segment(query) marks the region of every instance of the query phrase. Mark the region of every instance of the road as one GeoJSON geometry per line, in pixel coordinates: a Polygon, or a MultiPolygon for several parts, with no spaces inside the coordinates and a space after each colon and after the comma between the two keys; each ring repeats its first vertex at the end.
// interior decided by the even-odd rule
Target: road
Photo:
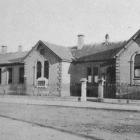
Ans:
{"type": "Polygon", "coordinates": [[[69,134],[55,130],[48,128],[41,127],[39,126],[24,122],[14,120],[2,117],[0,117],[0,140],[86,140],[86,138],[84,138],[69,134]]]}
{"type": "MultiPolygon", "coordinates": [[[[38,138],[37,134],[35,130],[38,129],[39,134],[45,136],[41,136],[43,137],[49,136],[49,138],[44,138],[48,140],[49,140],[50,136],[50,131],[46,128],[52,128],[49,130],[54,130],[54,139],[52,136],[51,140],[56,139],[60,136],[62,140],[68,140],[71,135],[72,136],[76,139],[80,138],[76,136],[81,136],[80,139],[84,138],[88,139],[87,138],[95,140],[102,140],[100,139],[109,140],[140,140],[140,112],[122,111],[113,111],[93,109],[83,108],[66,107],[42,105],[15,104],[11,103],[0,103],[0,116],[3,116],[11,119],[15,119],[19,121],[24,123],[27,122],[27,124],[34,124],[33,127],[28,127],[28,129],[25,129],[25,132],[29,132],[26,134],[29,138],[27,140],[34,140],[34,133],[35,133],[35,138],[40,140],[42,138],[38,138]],[[65,136],[61,136],[62,133],[65,136]],[[32,129],[31,134],[30,133],[30,129],[31,131],[32,129]],[[40,132],[39,130],[43,130],[40,132]],[[33,138],[30,138],[32,136],[33,138]]],[[[24,136],[24,130],[24,128],[22,131],[22,125],[20,125],[19,129],[17,134],[23,133],[24,136]]],[[[74,138],[70,138],[70,139],[74,140],[74,138]]],[[[1,140],[1,136],[0,135],[0,140],[1,140]]],[[[14,122],[13,125],[15,125],[14,122]]]]}

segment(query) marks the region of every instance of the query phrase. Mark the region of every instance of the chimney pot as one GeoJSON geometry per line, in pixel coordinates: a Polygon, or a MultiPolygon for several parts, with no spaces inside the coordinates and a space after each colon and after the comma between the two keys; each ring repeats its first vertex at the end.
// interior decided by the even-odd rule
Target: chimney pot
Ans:
{"type": "Polygon", "coordinates": [[[106,34],[105,37],[105,43],[108,44],[109,42],[109,34],[106,34]]]}
{"type": "Polygon", "coordinates": [[[78,36],[78,40],[77,43],[78,49],[82,49],[82,48],[84,44],[84,35],[82,34],[78,34],[80,35],[76,35],[78,36]]]}
{"type": "Polygon", "coordinates": [[[7,46],[2,45],[1,47],[1,51],[3,54],[7,53],[7,46]]]}
{"type": "Polygon", "coordinates": [[[18,52],[22,52],[22,45],[19,45],[18,48],[18,52]]]}

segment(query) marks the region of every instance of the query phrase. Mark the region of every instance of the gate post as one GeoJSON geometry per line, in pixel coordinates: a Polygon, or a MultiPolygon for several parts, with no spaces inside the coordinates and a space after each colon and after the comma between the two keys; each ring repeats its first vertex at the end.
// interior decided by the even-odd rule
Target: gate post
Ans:
{"type": "Polygon", "coordinates": [[[100,79],[99,79],[98,92],[98,100],[99,102],[103,102],[104,96],[104,83],[105,81],[103,77],[100,79]]]}
{"type": "Polygon", "coordinates": [[[87,86],[87,79],[85,78],[83,78],[80,80],[81,84],[81,101],[86,101],[87,99],[86,100],[86,96],[87,90],[86,92],[87,86]]]}

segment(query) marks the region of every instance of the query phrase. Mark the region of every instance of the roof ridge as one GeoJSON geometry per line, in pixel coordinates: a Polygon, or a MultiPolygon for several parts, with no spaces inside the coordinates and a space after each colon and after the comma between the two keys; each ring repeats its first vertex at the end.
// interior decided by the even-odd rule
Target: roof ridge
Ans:
{"type": "Polygon", "coordinates": [[[48,41],[40,40],[41,41],[48,44],[53,45],[60,46],[58,47],[68,48],[68,46],[61,45],[49,42],[48,41]]]}

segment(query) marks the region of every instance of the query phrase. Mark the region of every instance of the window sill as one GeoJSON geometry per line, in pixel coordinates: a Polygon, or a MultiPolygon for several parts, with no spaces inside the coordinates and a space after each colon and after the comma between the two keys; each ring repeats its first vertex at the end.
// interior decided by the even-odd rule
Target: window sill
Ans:
{"type": "Polygon", "coordinates": [[[140,80],[140,77],[136,77],[132,80],[140,80]]]}
{"type": "Polygon", "coordinates": [[[136,77],[138,78],[134,78],[133,81],[134,81],[134,85],[140,85],[140,78],[136,77]]]}

